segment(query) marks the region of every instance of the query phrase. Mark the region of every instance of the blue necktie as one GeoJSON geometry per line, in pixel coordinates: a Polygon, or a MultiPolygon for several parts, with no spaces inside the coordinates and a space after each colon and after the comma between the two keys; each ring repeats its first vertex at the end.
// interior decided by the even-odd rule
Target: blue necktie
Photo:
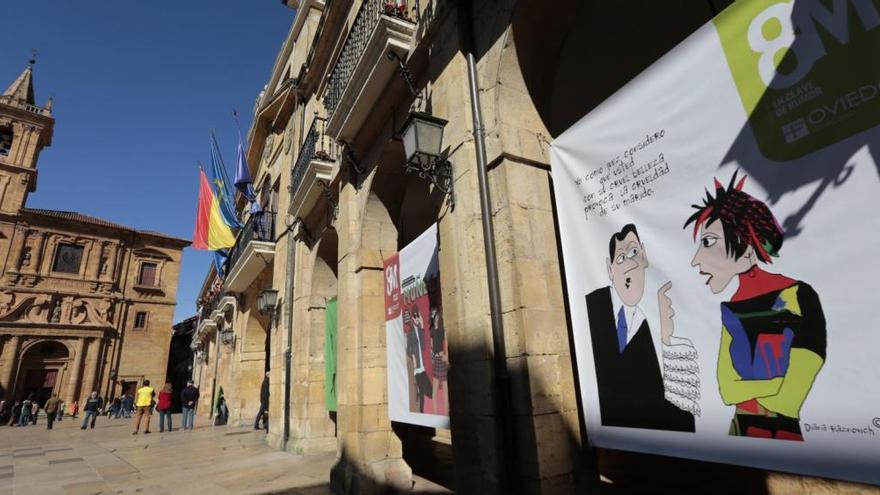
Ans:
{"type": "Polygon", "coordinates": [[[620,352],[622,353],[627,343],[627,325],[625,315],[624,306],[621,307],[618,313],[617,324],[617,332],[619,348],[620,352]]]}

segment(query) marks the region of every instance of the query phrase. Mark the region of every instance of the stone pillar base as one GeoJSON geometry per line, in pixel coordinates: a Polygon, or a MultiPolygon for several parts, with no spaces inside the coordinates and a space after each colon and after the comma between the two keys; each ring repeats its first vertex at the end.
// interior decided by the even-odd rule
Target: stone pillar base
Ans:
{"type": "Polygon", "coordinates": [[[289,443],[288,450],[303,455],[331,452],[337,452],[337,437],[324,437],[322,438],[311,438],[297,439],[291,438],[289,443]]]}
{"type": "Polygon", "coordinates": [[[369,465],[357,465],[345,459],[344,454],[331,469],[330,478],[330,486],[332,491],[337,494],[356,494],[375,495],[411,491],[413,486],[412,470],[403,459],[391,459],[375,462],[369,465]]]}
{"type": "Polygon", "coordinates": [[[278,450],[281,450],[283,442],[283,435],[278,433],[272,433],[272,426],[270,423],[270,432],[266,434],[266,443],[271,447],[278,450]]]}

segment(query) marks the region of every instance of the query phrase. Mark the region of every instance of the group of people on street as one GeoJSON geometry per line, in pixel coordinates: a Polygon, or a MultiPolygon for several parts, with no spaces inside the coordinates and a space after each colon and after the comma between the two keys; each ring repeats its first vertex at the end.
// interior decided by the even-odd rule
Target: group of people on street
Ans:
{"type": "MultiPolygon", "coordinates": [[[[47,419],[47,429],[51,429],[55,421],[61,421],[65,413],[66,405],[55,393],[41,406],[40,402],[31,394],[26,399],[14,402],[5,400],[0,401],[0,425],[23,427],[29,425],[36,425],[39,413],[41,409],[45,412],[47,419]]],[[[74,402],[70,411],[71,416],[75,416],[77,408],[76,402],[74,402]]]]}
{"type": "Polygon", "coordinates": [[[134,398],[130,395],[125,395],[123,396],[114,398],[107,410],[108,417],[112,417],[116,419],[121,417],[130,418],[134,410],[134,398]]]}
{"type": "MultiPolygon", "coordinates": [[[[141,422],[144,421],[145,425],[144,434],[150,434],[150,421],[154,407],[159,413],[159,422],[160,432],[172,432],[172,417],[173,389],[171,383],[166,383],[163,388],[157,395],[149,380],[144,380],[142,387],[137,390],[135,402],[135,415],[133,435],[137,435],[140,431],[141,422]]],[[[183,430],[189,430],[193,429],[195,408],[200,396],[199,391],[190,380],[181,392],[181,397],[183,417],[183,430]]]]}
{"type": "MultiPolygon", "coordinates": [[[[149,380],[143,380],[143,386],[138,389],[135,396],[126,395],[121,398],[115,398],[106,409],[108,416],[118,418],[122,416],[127,418],[134,414],[133,434],[139,434],[142,421],[145,425],[144,434],[150,433],[150,421],[154,407],[159,413],[160,432],[172,431],[172,405],[173,391],[171,383],[166,383],[157,395],[149,380]]],[[[19,426],[36,425],[38,414],[41,409],[45,412],[47,420],[47,429],[51,430],[55,421],[61,421],[66,411],[72,417],[77,419],[80,407],[75,400],[67,411],[66,403],[54,393],[42,406],[32,395],[21,401],[0,400],[0,425],[19,426]]],[[[193,430],[195,410],[200,396],[198,389],[190,379],[180,395],[183,413],[182,421],[184,430],[193,430]]],[[[105,413],[105,401],[96,391],[92,391],[82,406],[83,420],[80,429],[95,428],[97,417],[105,413]]]]}

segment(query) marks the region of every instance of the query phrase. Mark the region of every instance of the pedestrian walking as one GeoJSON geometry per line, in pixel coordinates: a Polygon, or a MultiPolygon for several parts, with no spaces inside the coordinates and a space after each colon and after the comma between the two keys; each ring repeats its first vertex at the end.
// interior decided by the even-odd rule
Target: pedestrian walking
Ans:
{"type": "Polygon", "coordinates": [[[113,411],[114,419],[118,419],[123,413],[122,409],[123,405],[122,400],[118,397],[113,399],[111,407],[113,411]]]}
{"type": "Polygon", "coordinates": [[[83,406],[84,418],[81,428],[83,431],[90,423],[90,428],[94,429],[96,421],[96,418],[103,406],[103,399],[99,396],[97,391],[92,391],[86,402],[83,406]]]}
{"type": "Polygon", "coordinates": [[[39,402],[35,400],[33,400],[31,406],[31,421],[32,425],[36,425],[37,423],[37,419],[40,407],[39,402]]]}
{"type": "Polygon", "coordinates": [[[193,380],[189,380],[187,383],[187,387],[181,392],[182,413],[183,430],[192,430],[194,425],[194,416],[197,403],[200,396],[199,390],[196,386],[195,388],[193,380]]]}
{"type": "Polygon", "coordinates": [[[64,413],[65,411],[66,403],[62,400],[59,405],[57,413],[57,417],[56,420],[60,423],[63,419],[64,413]]]}
{"type": "Polygon", "coordinates": [[[71,414],[72,418],[76,419],[78,418],[79,408],[78,401],[74,401],[72,404],[71,409],[71,414]]]}
{"type": "Polygon", "coordinates": [[[13,405],[8,423],[8,426],[17,426],[18,421],[21,414],[22,406],[22,401],[15,401],[14,405],[13,405]]]}
{"type": "Polygon", "coordinates": [[[123,416],[126,418],[130,418],[133,410],[133,405],[134,403],[132,395],[126,395],[122,400],[122,404],[123,416]]]}
{"type": "Polygon", "coordinates": [[[58,394],[53,394],[50,399],[48,399],[45,405],[45,410],[47,417],[47,430],[53,430],[53,424],[56,418],[61,402],[57,395],[58,394]]]}
{"type": "Polygon", "coordinates": [[[4,425],[8,423],[11,413],[12,403],[9,401],[3,400],[5,401],[0,402],[0,425],[4,425]]]}
{"type": "Polygon", "coordinates": [[[32,408],[32,401],[30,397],[22,402],[20,410],[20,414],[18,420],[17,426],[22,427],[26,426],[29,421],[32,408]]]}
{"type": "Polygon", "coordinates": [[[145,434],[151,434],[150,429],[151,410],[154,403],[155,391],[150,385],[150,381],[145,379],[142,387],[137,390],[137,398],[135,403],[136,409],[135,415],[134,430],[132,434],[137,435],[139,431],[142,418],[146,416],[145,434]]]}
{"type": "Polygon", "coordinates": [[[266,371],[262,382],[260,394],[260,406],[254,424],[254,430],[260,430],[260,422],[262,421],[264,429],[268,432],[268,421],[267,417],[269,400],[269,372],[266,371]]]}

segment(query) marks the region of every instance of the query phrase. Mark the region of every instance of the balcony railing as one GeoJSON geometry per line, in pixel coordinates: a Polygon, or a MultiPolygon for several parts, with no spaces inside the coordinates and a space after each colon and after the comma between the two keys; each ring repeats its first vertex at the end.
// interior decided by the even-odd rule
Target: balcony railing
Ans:
{"type": "Polygon", "coordinates": [[[299,155],[293,167],[291,183],[291,191],[294,192],[298,191],[304,178],[310,162],[314,160],[320,160],[330,162],[335,162],[337,158],[337,153],[338,149],[335,141],[325,133],[326,119],[316,116],[313,120],[300,149],[299,155]]]}
{"type": "Polygon", "coordinates": [[[226,268],[226,273],[229,274],[243,254],[248,244],[253,241],[271,242],[275,242],[274,232],[275,212],[264,211],[264,212],[252,214],[248,219],[244,226],[239,233],[235,244],[230,253],[226,268]]]}
{"type": "Polygon", "coordinates": [[[219,291],[219,292],[213,295],[208,296],[206,300],[203,301],[201,305],[200,316],[200,321],[210,319],[211,314],[217,309],[219,302],[225,295],[223,291],[219,291]]]}
{"type": "Polygon", "coordinates": [[[364,0],[356,17],[345,43],[341,54],[329,78],[324,103],[329,118],[331,118],[342,98],[344,92],[352,78],[356,67],[367,46],[368,42],[382,15],[387,15],[407,20],[407,0],[364,0]]]}
{"type": "Polygon", "coordinates": [[[51,110],[48,108],[44,108],[24,102],[7,95],[0,95],[0,103],[19,108],[34,114],[47,116],[51,115],[51,110]]]}

